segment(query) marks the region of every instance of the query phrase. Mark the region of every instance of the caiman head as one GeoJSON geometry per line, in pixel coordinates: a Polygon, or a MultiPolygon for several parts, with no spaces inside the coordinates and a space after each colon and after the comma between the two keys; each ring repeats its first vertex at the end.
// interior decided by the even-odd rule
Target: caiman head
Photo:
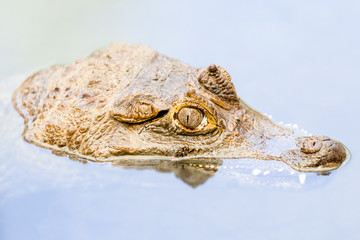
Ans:
{"type": "Polygon", "coordinates": [[[110,161],[135,158],[181,159],[198,158],[251,158],[282,161],[298,171],[312,171],[319,172],[337,169],[347,158],[346,148],[339,142],[324,136],[297,136],[292,130],[274,124],[267,117],[252,109],[239,98],[229,75],[224,69],[216,65],[212,65],[206,68],[195,68],[160,54],[150,48],[139,45],[125,44],[112,44],[112,45],[68,66],[57,66],[45,71],[40,72],[27,79],[14,95],[15,105],[28,124],[23,134],[26,140],[43,147],[96,161],[110,161]]]}
{"type": "MultiPolygon", "coordinates": [[[[134,128],[133,132],[142,138],[144,146],[141,151],[135,150],[136,154],[151,154],[164,156],[185,157],[251,158],[282,161],[298,171],[313,171],[317,172],[335,170],[343,163],[347,156],[347,152],[342,144],[326,136],[296,136],[293,131],[273,123],[270,119],[251,108],[238,97],[229,75],[224,69],[215,64],[201,70],[197,77],[198,88],[194,87],[183,96],[179,96],[170,104],[155,96],[150,93],[126,96],[116,100],[111,110],[111,116],[120,122],[125,123],[134,128]]],[[[114,148],[113,155],[124,154],[122,145],[117,152],[114,148]]],[[[168,86],[169,90],[171,93],[171,86],[168,86]]],[[[165,87],[162,91],[168,91],[165,87]]]]}

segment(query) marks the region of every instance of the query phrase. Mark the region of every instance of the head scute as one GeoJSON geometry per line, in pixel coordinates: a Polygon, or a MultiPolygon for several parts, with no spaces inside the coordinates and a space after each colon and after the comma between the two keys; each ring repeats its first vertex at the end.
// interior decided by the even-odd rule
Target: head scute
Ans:
{"type": "Polygon", "coordinates": [[[225,70],[219,66],[215,65],[211,65],[199,75],[198,80],[203,87],[207,90],[216,95],[222,100],[234,105],[238,105],[238,98],[233,83],[231,82],[231,78],[229,74],[225,70]]]}

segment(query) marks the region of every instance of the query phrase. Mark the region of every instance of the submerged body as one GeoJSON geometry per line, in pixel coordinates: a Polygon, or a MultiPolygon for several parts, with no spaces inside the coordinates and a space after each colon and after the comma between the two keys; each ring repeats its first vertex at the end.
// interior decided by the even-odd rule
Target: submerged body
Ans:
{"type": "Polygon", "coordinates": [[[195,68],[163,55],[146,46],[121,43],[114,43],[88,57],[66,66],[56,66],[37,73],[27,79],[14,94],[14,103],[19,113],[24,117],[26,124],[23,136],[27,141],[51,150],[94,161],[112,161],[124,159],[149,158],[179,159],[190,158],[251,158],[282,161],[298,171],[330,171],[338,168],[346,158],[346,150],[341,143],[324,136],[297,137],[292,130],[278,126],[243,102],[237,95],[228,73],[221,67],[214,65],[204,68],[195,68]]]}

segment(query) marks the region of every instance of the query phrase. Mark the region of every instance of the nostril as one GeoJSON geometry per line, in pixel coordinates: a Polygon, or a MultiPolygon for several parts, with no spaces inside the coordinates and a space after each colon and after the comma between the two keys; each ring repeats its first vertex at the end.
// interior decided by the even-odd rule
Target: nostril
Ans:
{"type": "Polygon", "coordinates": [[[308,138],[304,140],[301,145],[300,150],[305,153],[309,154],[319,152],[322,147],[322,141],[317,139],[309,138],[308,138]]]}

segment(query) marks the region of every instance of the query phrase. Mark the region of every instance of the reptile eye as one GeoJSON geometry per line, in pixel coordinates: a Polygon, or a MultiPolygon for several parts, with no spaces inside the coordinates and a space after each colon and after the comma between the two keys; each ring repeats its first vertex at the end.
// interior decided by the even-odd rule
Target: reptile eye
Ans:
{"type": "Polygon", "coordinates": [[[178,113],[178,119],[179,121],[183,126],[192,130],[198,127],[201,123],[203,119],[203,112],[200,110],[195,108],[187,107],[183,107],[178,113]]]}
{"type": "Polygon", "coordinates": [[[170,128],[177,134],[184,135],[203,135],[208,133],[213,132],[221,127],[218,122],[217,117],[213,108],[209,107],[207,103],[201,99],[186,97],[179,100],[173,104],[169,111],[168,116],[172,116],[172,123],[174,128],[170,128]]]}

